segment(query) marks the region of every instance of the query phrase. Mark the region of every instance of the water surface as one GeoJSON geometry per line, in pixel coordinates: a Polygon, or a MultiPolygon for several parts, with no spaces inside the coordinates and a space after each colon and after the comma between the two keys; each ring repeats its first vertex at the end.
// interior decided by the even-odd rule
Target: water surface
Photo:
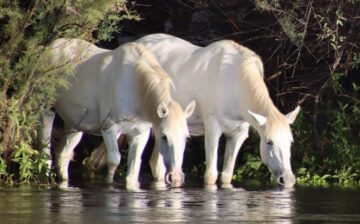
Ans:
{"type": "Polygon", "coordinates": [[[157,188],[150,183],[143,186],[138,190],[127,190],[121,185],[105,185],[100,181],[92,181],[75,185],[66,188],[0,187],[0,224],[13,223],[70,223],[74,224],[81,223],[196,223],[304,223],[360,223],[360,190],[347,190],[336,188],[324,188],[296,187],[292,190],[287,190],[272,186],[248,186],[240,183],[232,188],[225,188],[219,187],[211,189],[204,188],[201,184],[187,183],[184,187],[175,189],[157,188]]]}

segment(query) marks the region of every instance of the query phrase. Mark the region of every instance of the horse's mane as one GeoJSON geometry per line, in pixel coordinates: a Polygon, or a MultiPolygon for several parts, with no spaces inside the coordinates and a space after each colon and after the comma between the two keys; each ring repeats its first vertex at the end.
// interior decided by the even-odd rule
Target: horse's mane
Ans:
{"type": "Polygon", "coordinates": [[[229,41],[238,51],[241,56],[240,64],[237,66],[240,66],[240,80],[246,84],[241,86],[247,88],[248,93],[252,100],[249,100],[250,106],[250,110],[256,113],[258,113],[266,117],[267,117],[267,128],[264,133],[268,136],[274,134],[274,130],[278,130],[279,125],[286,129],[290,130],[288,123],[286,119],[282,113],[276,108],[271,99],[266,85],[264,81],[264,73],[263,64],[260,57],[254,52],[247,48],[236,43],[232,41],[229,41]]]}
{"type": "Polygon", "coordinates": [[[153,122],[161,122],[157,114],[157,109],[158,105],[162,102],[166,104],[168,108],[173,110],[174,108],[181,109],[174,101],[171,96],[171,88],[175,88],[171,78],[162,68],[157,60],[154,55],[150,53],[148,49],[144,45],[137,43],[131,43],[131,46],[133,46],[139,54],[140,58],[136,63],[135,69],[137,74],[138,94],[141,99],[141,105],[147,113],[148,118],[153,122]]]}

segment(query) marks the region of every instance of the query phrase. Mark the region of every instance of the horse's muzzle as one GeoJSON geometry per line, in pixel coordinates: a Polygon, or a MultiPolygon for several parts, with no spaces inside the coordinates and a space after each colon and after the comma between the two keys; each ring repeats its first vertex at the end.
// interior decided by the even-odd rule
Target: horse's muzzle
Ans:
{"type": "Polygon", "coordinates": [[[277,182],[278,184],[283,186],[287,188],[289,188],[293,187],[296,182],[296,179],[294,175],[292,174],[284,174],[286,175],[282,175],[277,178],[277,182]]]}
{"type": "Polygon", "coordinates": [[[166,174],[165,179],[166,184],[170,185],[172,187],[179,187],[183,184],[185,177],[185,176],[181,170],[175,170],[177,171],[172,171],[166,174]]]}

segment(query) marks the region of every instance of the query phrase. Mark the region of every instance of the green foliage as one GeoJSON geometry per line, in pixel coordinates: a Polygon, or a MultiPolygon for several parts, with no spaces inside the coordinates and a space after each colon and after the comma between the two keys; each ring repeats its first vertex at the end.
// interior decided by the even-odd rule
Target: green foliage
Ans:
{"type": "MultiPolygon", "coordinates": [[[[299,97],[298,102],[304,102],[303,109],[292,128],[295,141],[292,152],[292,165],[299,182],[318,185],[339,184],[346,186],[360,185],[360,134],[359,130],[360,124],[359,78],[350,73],[358,73],[360,60],[359,47],[359,36],[355,30],[359,27],[358,6],[359,1],[301,1],[253,0],[258,10],[273,15],[281,29],[278,39],[284,39],[278,43],[285,43],[288,39],[297,50],[289,51],[291,55],[281,62],[292,69],[291,78],[296,82],[300,82],[295,86],[286,87],[284,92],[299,94],[291,89],[298,89],[306,97],[299,97]],[[314,71],[307,77],[309,71],[306,67],[314,71]],[[310,59],[317,62],[312,65],[310,59]]],[[[279,97],[278,102],[289,102],[279,97]]],[[[288,75],[285,80],[291,76],[288,75]]]]}
{"type": "Polygon", "coordinates": [[[265,181],[271,181],[271,174],[266,166],[262,162],[260,156],[260,151],[259,146],[260,138],[253,128],[251,130],[250,137],[247,139],[242,147],[238,157],[238,165],[235,169],[233,179],[235,181],[247,180],[251,179],[265,181]]]}
{"type": "MultiPolygon", "coordinates": [[[[22,182],[43,181],[43,174],[46,173],[41,156],[31,149],[35,146],[36,132],[40,116],[52,107],[56,99],[56,88],[67,85],[67,75],[71,75],[74,65],[70,63],[65,63],[61,66],[55,67],[48,62],[47,47],[56,39],[62,37],[83,39],[93,42],[104,39],[109,39],[110,33],[115,31],[119,22],[125,19],[138,19],[126,7],[126,0],[105,0],[89,1],[85,0],[73,1],[34,1],[14,1],[0,0],[0,126],[0,152],[14,151],[13,160],[7,161],[2,158],[0,165],[10,164],[10,161],[19,165],[19,175],[15,175],[22,182]]],[[[14,167],[8,165],[0,175],[5,175],[5,171],[12,172],[9,168],[14,167]]]]}
{"type": "Polygon", "coordinates": [[[353,53],[353,60],[349,63],[351,64],[351,68],[356,69],[358,69],[358,67],[360,63],[360,54],[359,52],[357,53],[353,53]]]}
{"type": "Polygon", "coordinates": [[[38,183],[47,184],[49,183],[49,179],[48,175],[50,172],[45,155],[36,150],[32,149],[30,145],[22,142],[18,147],[17,145],[14,152],[12,161],[18,166],[18,173],[19,177],[18,178],[20,183],[28,184],[33,182],[38,183]]]}
{"type": "Polygon", "coordinates": [[[300,139],[300,143],[295,144],[296,170],[298,181],[316,184],[325,184],[336,183],[345,186],[360,185],[360,146],[358,141],[360,134],[357,127],[360,127],[360,101],[357,96],[360,94],[360,89],[355,83],[351,83],[350,88],[345,88],[344,78],[344,74],[340,73],[335,73],[331,83],[332,93],[328,88],[329,94],[323,96],[322,100],[319,104],[319,108],[316,112],[319,116],[318,120],[314,120],[313,116],[304,112],[295,125],[295,139],[300,139]],[[316,138],[320,138],[317,142],[316,138]]]}
{"type": "Polygon", "coordinates": [[[125,6],[126,1],[122,0],[115,4],[115,5],[111,11],[106,15],[106,17],[100,24],[97,31],[97,38],[103,40],[109,40],[113,37],[112,36],[111,34],[115,33],[119,33],[121,30],[118,26],[119,23],[124,20],[133,20],[138,21],[140,20],[140,16],[136,14],[137,13],[126,8],[126,4],[125,6]],[[117,16],[122,12],[123,12],[122,16],[121,17],[117,16]]]}
{"type": "Polygon", "coordinates": [[[260,157],[259,156],[248,153],[244,154],[245,159],[244,164],[238,167],[235,171],[233,179],[237,181],[244,179],[260,179],[264,180],[265,179],[270,180],[270,173],[267,168],[261,161],[260,157]]]}
{"type": "Polygon", "coordinates": [[[340,10],[342,9],[337,9],[335,13],[335,21],[333,22],[330,21],[331,18],[320,14],[315,14],[315,17],[318,21],[318,23],[322,31],[323,32],[318,34],[318,38],[322,40],[327,40],[327,41],[333,49],[335,51],[339,51],[343,44],[346,38],[340,31],[340,27],[342,27],[347,20],[344,16],[342,11],[340,10]]]}
{"type": "Polygon", "coordinates": [[[4,158],[0,157],[0,180],[5,183],[10,184],[12,183],[12,175],[8,173],[8,169],[7,162],[4,158]]]}

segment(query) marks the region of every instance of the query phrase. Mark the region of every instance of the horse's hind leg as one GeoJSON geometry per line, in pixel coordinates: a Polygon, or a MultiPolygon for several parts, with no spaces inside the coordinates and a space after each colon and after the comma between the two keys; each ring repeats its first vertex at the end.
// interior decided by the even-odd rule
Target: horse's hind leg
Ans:
{"type": "Polygon", "coordinates": [[[41,124],[39,132],[39,140],[41,145],[42,151],[42,152],[46,157],[49,170],[50,170],[52,165],[51,154],[51,137],[53,122],[55,117],[55,113],[51,112],[49,112],[44,114],[43,114],[41,118],[41,124]]]}
{"type": "Polygon", "coordinates": [[[240,125],[240,130],[234,134],[227,136],[226,146],[225,150],[223,167],[221,175],[221,183],[224,184],[231,184],[235,164],[238,153],[243,143],[246,139],[248,136],[249,123],[245,122],[240,125]]]}
{"type": "Polygon", "coordinates": [[[79,132],[73,129],[66,126],[65,128],[65,132],[60,142],[60,143],[59,147],[57,147],[55,152],[56,156],[56,164],[60,180],[60,181],[65,182],[68,180],[68,167],[69,163],[72,158],[74,149],[81,139],[83,132],[79,132]]]}
{"type": "Polygon", "coordinates": [[[130,134],[128,135],[129,145],[128,155],[128,159],[127,163],[128,165],[127,169],[128,169],[126,180],[126,184],[127,188],[135,188],[139,187],[139,183],[138,180],[141,164],[141,156],[142,154],[148,139],[150,131],[150,129],[142,133],[134,135],[130,134]]]}
{"type": "Polygon", "coordinates": [[[108,183],[112,183],[115,172],[120,162],[121,157],[118,148],[117,139],[120,135],[121,133],[117,131],[115,127],[113,126],[109,128],[109,129],[101,131],[106,147],[107,151],[107,161],[108,171],[106,179],[107,184],[108,183]]]}

